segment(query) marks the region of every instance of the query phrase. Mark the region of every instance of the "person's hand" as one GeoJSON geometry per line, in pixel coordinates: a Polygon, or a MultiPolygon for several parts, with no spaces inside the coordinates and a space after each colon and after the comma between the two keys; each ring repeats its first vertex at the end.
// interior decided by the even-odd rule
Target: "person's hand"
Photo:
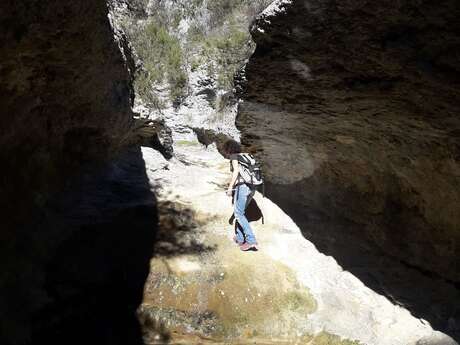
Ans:
{"type": "Polygon", "coordinates": [[[226,194],[228,196],[232,196],[232,189],[227,189],[226,194]]]}

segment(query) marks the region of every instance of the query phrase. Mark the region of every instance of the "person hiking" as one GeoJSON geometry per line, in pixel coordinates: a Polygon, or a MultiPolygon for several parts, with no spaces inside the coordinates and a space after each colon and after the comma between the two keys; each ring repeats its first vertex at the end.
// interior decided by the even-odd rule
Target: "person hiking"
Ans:
{"type": "Polygon", "coordinates": [[[255,193],[256,188],[254,184],[246,183],[242,176],[239,159],[243,155],[248,155],[241,151],[241,147],[239,143],[234,140],[230,139],[223,144],[224,155],[230,160],[230,169],[232,173],[232,177],[226,192],[228,196],[233,196],[234,212],[235,217],[240,226],[237,226],[235,230],[236,234],[234,239],[242,251],[247,251],[251,250],[256,251],[258,250],[257,246],[258,246],[256,239],[245,213],[247,206],[253,197],[255,193]]]}

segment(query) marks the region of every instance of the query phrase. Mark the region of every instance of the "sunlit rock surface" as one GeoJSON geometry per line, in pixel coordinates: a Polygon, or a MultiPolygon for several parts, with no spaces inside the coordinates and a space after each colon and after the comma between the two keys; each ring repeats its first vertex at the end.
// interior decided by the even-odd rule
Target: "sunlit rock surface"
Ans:
{"type": "Polygon", "coordinates": [[[137,57],[135,62],[139,67],[135,86],[136,90],[135,111],[139,111],[142,117],[152,120],[162,119],[172,130],[172,138],[176,141],[184,141],[195,139],[194,128],[211,130],[238,139],[239,133],[234,124],[237,111],[237,102],[232,75],[243,66],[256,47],[249,34],[249,24],[259,12],[263,10],[270,0],[245,0],[239,1],[201,0],[197,1],[181,0],[167,0],[163,1],[151,0],[140,1],[118,0],[114,12],[116,25],[126,29],[137,57]],[[160,30],[167,39],[163,43],[155,41],[155,30],[160,30]],[[174,45],[174,61],[170,61],[169,46],[174,45]],[[138,85],[144,85],[143,75],[150,85],[145,89],[138,85]],[[153,42],[160,47],[149,46],[153,42]],[[172,70],[171,64],[177,67],[172,70]]]}
{"type": "Polygon", "coordinates": [[[225,195],[225,187],[229,177],[228,164],[217,152],[214,146],[205,148],[196,142],[176,147],[176,157],[168,162],[168,169],[157,169],[158,163],[150,148],[141,148],[151,186],[162,185],[158,191],[160,228],[150,266],[150,273],[144,288],[144,301],[138,312],[143,327],[145,343],[210,343],[315,344],[419,345],[424,344],[452,345],[457,344],[445,334],[433,330],[426,321],[416,318],[407,310],[372,290],[350,272],[344,271],[333,258],[320,253],[314,245],[303,237],[300,230],[290,217],[268,199],[257,193],[255,198],[265,217],[265,223],[252,222],[260,248],[259,252],[241,252],[232,240],[233,227],[227,223],[232,211],[230,198],[225,195]]]}
{"type": "Polygon", "coordinates": [[[457,1],[428,2],[352,1],[299,1],[279,2],[278,10],[260,17],[252,31],[257,47],[246,68],[247,83],[237,122],[244,143],[258,150],[268,182],[267,194],[299,225],[305,237],[313,241],[324,252],[334,256],[343,267],[358,275],[374,288],[439,328],[459,336],[460,326],[459,284],[460,280],[460,123],[458,116],[460,108],[459,75],[459,22],[460,6],[457,1]]]}

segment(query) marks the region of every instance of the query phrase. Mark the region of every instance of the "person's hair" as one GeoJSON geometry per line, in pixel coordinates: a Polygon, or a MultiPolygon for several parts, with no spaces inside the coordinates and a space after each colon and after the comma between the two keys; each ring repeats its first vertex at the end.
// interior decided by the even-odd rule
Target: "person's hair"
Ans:
{"type": "Polygon", "coordinates": [[[223,151],[227,157],[233,154],[241,153],[241,145],[236,141],[232,139],[230,139],[225,142],[224,143],[222,147],[223,151]]]}

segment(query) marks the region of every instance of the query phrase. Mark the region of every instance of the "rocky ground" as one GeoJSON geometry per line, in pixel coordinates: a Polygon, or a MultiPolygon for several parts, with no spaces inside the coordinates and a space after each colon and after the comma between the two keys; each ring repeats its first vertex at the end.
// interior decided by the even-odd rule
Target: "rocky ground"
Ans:
{"type": "Polygon", "coordinates": [[[427,321],[415,318],[405,309],[371,290],[349,272],[343,270],[332,257],[322,254],[312,243],[305,239],[296,224],[279,208],[268,199],[257,193],[255,198],[265,216],[265,225],[259,221],[253,223],[260,247],[259,252],[241,252],[232,241],[232,227],[227,223],[232,211],[230,198],[225,195],[225,186],[228,181],[228,162],[220,156],[213,145],[206,149],[197,142],[175,147],[176,157],[169,161],[162,160],[161,155],[149,148],[141,148],[151,186],[162,186],[157,192],[159,202],[160,230],[155,247],[155,254],[150,263],[150,273],[144,288],[144,300],[138,311],[147,343],[177,342],[182,343],[203,343],[228,342],[336,344],[386,344],[390,345],[457,344],[449,337],[432,329],[427,321]]]}

